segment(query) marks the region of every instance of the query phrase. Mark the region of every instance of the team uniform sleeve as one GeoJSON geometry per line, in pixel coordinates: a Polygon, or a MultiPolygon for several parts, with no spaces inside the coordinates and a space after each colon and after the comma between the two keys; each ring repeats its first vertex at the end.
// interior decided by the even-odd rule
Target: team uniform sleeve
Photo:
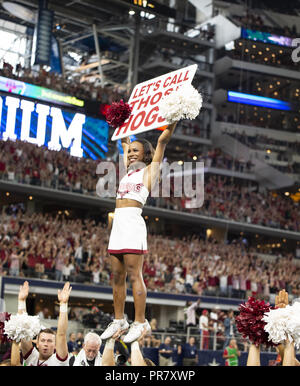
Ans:
{"type": "Polygon", "coordinates": [[[25,356],[21,355],[22,363],[23,365],[30,366],[37,366],[39,358],[39,354],[38,350],[34,347],[32,347],[28,353],[27,352],[25,356]]]}
{"type": "Polygon", "coordinates": [[[70,356],[68,353],[65,358],[60,358],[56,352],[53,356],[53,365],[56,366],[69,366],[69,362],[70,356]]]}

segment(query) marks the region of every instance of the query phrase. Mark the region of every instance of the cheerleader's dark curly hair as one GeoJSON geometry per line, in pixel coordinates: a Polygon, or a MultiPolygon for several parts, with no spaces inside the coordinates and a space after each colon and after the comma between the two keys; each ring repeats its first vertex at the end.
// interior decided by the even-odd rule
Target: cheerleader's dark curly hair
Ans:
{"type": "Polygon", "coordinates": [[[155,150],[154,149],[152,145],[148,140],[144,139],[138,139],[133,141],[134,142],[138,142],[142,144],[143,146],[144,151],[144,155],[143,162],[148,166],[152,162],[155,150]]]}

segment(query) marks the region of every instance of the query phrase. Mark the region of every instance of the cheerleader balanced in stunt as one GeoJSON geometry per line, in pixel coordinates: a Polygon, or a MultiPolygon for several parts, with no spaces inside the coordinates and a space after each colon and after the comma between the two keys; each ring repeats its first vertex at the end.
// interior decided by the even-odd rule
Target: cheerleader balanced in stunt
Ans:
{"type": "Polygon", "coordinates": [[[138,339],[145,329],[150,333],[151,329],[149,323],[145,318],[146,300],[147,293],[142,272],[145,252],[147,254],[147,231],[145,222],[142,216],[142,211],[150,191],[159,178],[160,166],[164,156],[166,146],[170,140],[177,122],[168,125],[158,138],[156,149],[147,140],[141,139],[130,142],[129,138],[122,139],[122,145],[124,152],[124,160],[127,173],[121,180],[116,199],[116,206],[112,228],[109,241],[108,250],[111,256],[111,263],[113,278],[113,293],[114,319],[100,337],[106,339],[110,338],[119,330],[124,331],[129,330],[123,339],[124,343],[130,343],[138,339]],[[124,310],[127,290],[126,281],[128,275],[132,288],[135,311],[134,321],[130,327],[124,316],[124,310]]]}

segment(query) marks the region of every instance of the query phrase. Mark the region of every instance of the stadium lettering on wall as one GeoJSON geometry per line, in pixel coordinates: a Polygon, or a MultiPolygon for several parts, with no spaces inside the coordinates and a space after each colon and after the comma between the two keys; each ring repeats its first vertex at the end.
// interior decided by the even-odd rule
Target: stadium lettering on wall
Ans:
{"type": "Polygon", "coordinates": [[[104,158],[107,151],[108,128],[108,124],[104,121],[87,116],[85,114],[66,111],[58,107],[50,106],[46,104],[37,103],[21,98],[6,96],[0,96],[0,120],[1,124],[0,139],[5,140],[19,140],[35,144],[39,146],[45,145],[51,150],[59,151],[66,148],[72,156],[81,157],[87,157],[95,159],[104,158]]]}

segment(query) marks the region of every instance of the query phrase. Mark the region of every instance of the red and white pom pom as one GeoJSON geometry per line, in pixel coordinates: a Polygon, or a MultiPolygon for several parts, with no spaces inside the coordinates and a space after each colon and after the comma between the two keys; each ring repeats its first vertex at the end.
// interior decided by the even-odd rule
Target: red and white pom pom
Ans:
{"type": "Polygon", "coordinates": [[[266,323],[263,319],[265,313],[269,311],[271,307],[269,303],[266,303],[262,300],[258,300],[250,296],[246,303],[240,305],[239,309],[240,313],[235,319],[237,328],[244,338],[248,338],[253,344],[257,345],[264,344],[268,346],[272,346],[275,344],[270,341],[268,333],[264,329],[266,323]]]}
{"type": "Polygon", "coordinates": [[[113,128],[117,128],[123,125],[124,122],[130,117],[132,110],[132,109],[128,103],[126,103],[122,100],[119,102],[114,102],[109,106],[106,105],[104,109],[103,107],[102,113],[106,116],[106,120],[113,128]]]}
{"type": "Polygon", "coordinates": [[[6,312],[1,312],[0,315],[0,345],[1,343],[3,344],[10,341],[10,340],[7,336],[4,331],[5,323],[6,322],[10,320],[11,314],[10,314],[6,312]]]}
{"type": "Polygon", "coordinates": [[[284,343],[287,338],[290,342],[294,342],[295,345],[299,350],[300,346],[300,303],[297,302],[292,305],[288,305],[284,308],[280,308],[272,310],[266,313],[263,319],[265,323],[264,329],[269,335],[269,339],[273,342],[278,344],[280,343],[284,343]]]}
{"type": "Polygon", "coordinates": [[[176,91],[171,92],[168,96],[163,97],[159,105],[159,110],[160,114],[168,123],[172,123],[184,119],[188,119],[193,120],[198,116],[203,103],[202,95],[191,85],[186,85],[181,87],[176,91]]]}
{"type": "Polygon", "coordinates": [[[21,314],[11,315],[9,320],[4,322],[4,334],[6,334],[8,338],[14,341],[19,342],[23,339],[30,340],[34,338],[40,331],[40,330],[44,328],[40,323],[39,316],[29,316],[26,312],[21,314]]]}

